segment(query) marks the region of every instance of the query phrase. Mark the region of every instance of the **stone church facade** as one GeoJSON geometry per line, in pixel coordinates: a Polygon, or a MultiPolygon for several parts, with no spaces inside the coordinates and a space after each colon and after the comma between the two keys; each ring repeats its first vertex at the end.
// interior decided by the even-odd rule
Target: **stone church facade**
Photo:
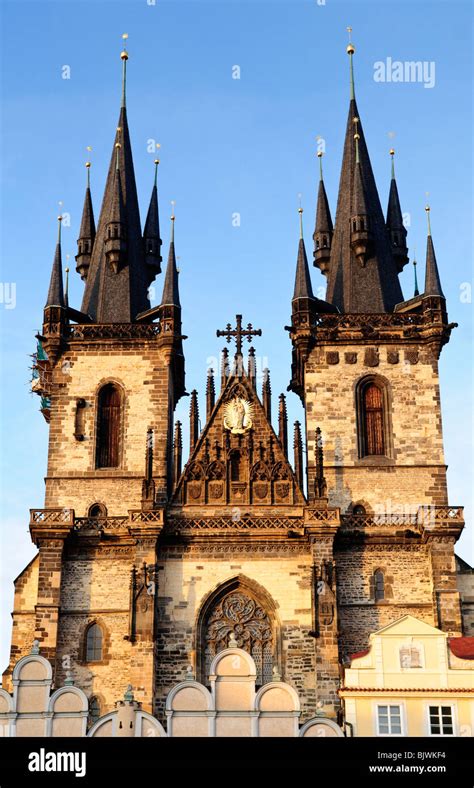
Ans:
{"type": "Polygon", "coordinates": [[[95,718],[110,712],[129,684],[144,712],[163,722],[168,693],[190,675],[205,686],[212,662],[230,643],[253,656],[257,689],[278,676],[298,693],[303,722],[322,710],[329,718],[338,719],[340,674],[354,653],[366,648],[370,634],[408,614],[455,637],[464,635],[453,548],[464,526],[462,508],[449,503],[443,449],[438,360],[451,331],[429,226],[424,291],[404,300],[398,278],[409,257],[394,171],[386,216],[382,212],[351,79],[351,94],[336,216],[333,224],[321,170],[314,236],[314,264],[327,278],[326,301],[314,297],[302,232],[299,240],[290,325],[286,327],[294,351],[289,389],[301,399],[306,419],[289,433],[284,395],[273,406],[269,374],[257,385],[254,347],[244,354],[243,342],[257,340],[260,332],[238,317],[218,333],[234,345],[223,350],[221,370],[209,371],[201,425],[196,391],[190,395],[190,453],[184,464],[181,425],[173,420],[176,404],[186,393],[180,298],[172,216],[171,238],[160,306],[150,307],[147,290],[161,270],[161,245],[156,175],[143,232],[140,220],[124,91],[100,216],[96,229],[90,190],[87,186],[76,261],[86,289],[80,310],[70,307],[63,283],[60,228],[37,353],[34,388],[42,396],[42,411],[49,423],[49,449],[44,508],[31,510],[30,535],[39,552],[15,581],[11,660],[4,674],[4,688],[10,692],[13,668],[38,639],[42,656],[51,663],[56,688],[71,679],[88,696],[95,718]]]}

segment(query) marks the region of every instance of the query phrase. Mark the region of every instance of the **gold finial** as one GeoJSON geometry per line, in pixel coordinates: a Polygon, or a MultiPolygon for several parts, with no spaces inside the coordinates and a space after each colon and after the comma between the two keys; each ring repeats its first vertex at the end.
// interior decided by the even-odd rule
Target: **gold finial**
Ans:
{"type": "Polygon", "coordinates": [[[175,202],[173,199],[171,202],[172,210],[172,214],[170,218],[171,220],[171,242],[174,243],[174,225],[175,219],[174,210],[175,202]]]}
{"type": "Polygon", "coordinates": [[[154,178],[154,182],[155,188],[157,185],[157,176],[158,166],[160,162],[160,160],[159,159],[155,159],[154,161],[155,169],[154,178]]]}
{"type": "Polygon", "coordinates": [[[356,164],[359,163],[359,142],[360,136],[358,128],[359,119],[358,117],[354,117],[353,121],[356,130],[354,134],[354,137],[356,149],[356,164]]]}
{"type": "Polygon", "coordinates": [[[351,39],[352,27],[348,26],[346,29],[348,33],[349,43],[346,50],[349,55],[353,55],[355,51],[355,48],[351,41],[351,39]]]}
{"type": "Polygon", "coordinates": [[[58,223],[58,234],[57,243],[60,244],[61,242],[61,225],[63,218],[63,216],[62,215],[58,215],[57,219],[58,223]]]}
{"type": "Polygon", "coordinates": [[[425,211],[427,216],[428,228],[428,235],[431,236],[431,232],[430,213],[430,206],[428,205],[425,206],[425,211]]]}
{"type": "Polygon", "coordinates": [[[301,206],[301,201],[298,210],[299,215],[300,235],[300,239],[303,239],[303,218],[302,220],[303,214],[303,209],[301,206]]]}
{"type": "Polygon", "coordinates": [[[126,49],[126,42],[128,38],[128,35],[129,34],[125,33],[121,35],[124,42],[124,48],[122,51],[120,56],[122,60],[128,60],[128,53],[126,49]]]}
{"type": "Polygon", "coordinates": [[[392,179],[395,179],[394,160],[395,151],[392,147],[389,152],[389,153],[391,157],[391,175],[392,179]]]}
{"type": "Polygon", "coordinates": [[[323,179],[322,159],[322,158],[324,154],[323,151],[319,150],[317,153],[317,156],[319,160],[320,178],[321,182],[323,179]]]}

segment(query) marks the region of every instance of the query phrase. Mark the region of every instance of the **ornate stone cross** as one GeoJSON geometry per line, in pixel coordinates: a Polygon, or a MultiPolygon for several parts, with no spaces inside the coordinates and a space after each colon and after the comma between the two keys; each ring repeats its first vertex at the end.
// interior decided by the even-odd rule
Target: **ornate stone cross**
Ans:
{"type": "Polygon", "coordinates": [[[252,336],[262,336],[262,329],[255,330],[250,322],[248,323],[247,328],[242,328],[242,315],[236,315],[236,326],[234,330],[229,322],[224,330],[217,330],[216,335],[218,337],[222,336],[226,337],[227,342],[230,343],[232,338],[235,338],[236,344],[236,356],[242,356],[242,339],[246,337],[250,344],[252,336]]]}

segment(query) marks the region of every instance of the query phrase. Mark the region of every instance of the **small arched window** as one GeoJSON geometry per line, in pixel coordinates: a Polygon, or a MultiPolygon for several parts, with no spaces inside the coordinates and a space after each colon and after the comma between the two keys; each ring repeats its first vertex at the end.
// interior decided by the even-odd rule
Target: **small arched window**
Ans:
{"type": "Polygon", "coordinates": [[[385,582],[384,573],[381,569],[377,569],[374,573],[374,597],[375,601],[379,601],[385,599],[385,582]]]}
{"type": "Polygon", "coordinates": [[[88,512],[88,518],[98,518],[107,516],[107,510],[104,505],[99,503],[94,503],[96,504],[91,505],[88,512]]]}
{"type": "Polygon", "coordinates": [[[364,387],[362,398],[362,410],[364,433],[364,455],[385,455],[384,421],[383,402],[383,394],[381,388],[373,382],[364,387]]]}
{"type": "Polygon", "coordinates": [[[362,516],[366,514],[366,510],[364,506],[360,504],[358,504],[353,507],[352,513],[355,515],[359,515],[362,516]]]}
{"type": "Polygon", "coordinates": [[[100,702],[97,696],[92,696],[89,701],[89,725],[91,728],[100,717],[101,715],[101,709],[100,702]]]}
{"type": "Polygon", "coordinates": [[[98,398],[97,441],[96,454],[96,467],[101,468],[112,468],[119,467],[120,461],[121,412],[121,395],[117,386],[113,384],[107,384],[100,390],[98,398]]]}
{"type": "Polygon", "coordinates": [[[93,623],[87,630],[86,637],[86,662],[96,662],[102,660],[103,644],[103,635],[101,627],[97,623],[93,623]]]}

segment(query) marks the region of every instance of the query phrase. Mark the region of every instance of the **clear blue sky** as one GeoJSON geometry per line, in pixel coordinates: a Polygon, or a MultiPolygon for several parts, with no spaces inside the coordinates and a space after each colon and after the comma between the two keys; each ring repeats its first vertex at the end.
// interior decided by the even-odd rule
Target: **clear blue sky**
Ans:
{"type": "MultiPolygon", "coordinates": [[[[2,17],[2,282],[16,283],[16,308],[8,310],[0,303],[2,326],[2,549],[1,576],[2,618],[1,668],[6,664],[10,635],[9,612],[12,605],[12,581],[35,552],[28,533],[28,508],[43,506],[48,428],[38,410],[40,400],[29,392],[29,359],[41,321],[55,243],[58,201],[71,216],[71,228],[64,227],[63,254],[70,254],[72,304],[79,307],[83,286],[73,267],[84,192],[86,146],[92,146],[92,193],[97,218],[119,110],[121,33],[129,33],[128,109],[143,222],[152,183],[153,155],[146,150],[150,137],[160,142],[160,209],[165,250],[169,239],[170,200],[176,200],[176,246],[179,257],[188,389],[204,389],[207,360],[223,346],[214,336],[239,311],[263,331],[256,353],[268,358],[275,398],[289,384],[291,344],[283,327],[289,320],[298,236],[298,193],[303,197],[306,243],[310,258],[317,183],[316,135],[326,139],[325,180],[334,217],[348,100],[347,24],[353,26],[357,99],[382,202],[386,206],[390,173],[388,150],[392,144],[397,150],[396,168],[403,210],[410,213],[409,246],[416,249],[421,280],[424,272],[426,191],[431,202],[433,235],[451,320],[459,323],[441,357],[442,404],[451,503],[466,505],[468,529],[472,535],[471,303],[459,298],[464,284],[472,281],[472,78],[471,3],[444,2],[297,2],[155,2],[13,2],[1,3],[2,17]],[[435,62],[435,85],[431,90],[420,83],[374,82],[374,62],[391,60],[435,62]],[[231,79],[234,65],[241,66],[241,80],[231,79]],[[241,226],[231,226],[234,212],[241,213],[241,226]],[[62,79],[63,66],[70,66],[70,80],[62,79]]],[[[472,538],[465,533],[457,551],[472,562],[472,538]]],[[[288,395],[290,419],[302,418],[296,395],[288,395]]],[[[405,295],[412,295],[412,270],[401,276],[405,295]]],[[[179,404],[177,416],[187,421],[188,399],[179,404]]],[[[314,288],[325,284],[318,270],[312,269],[314,288]]]]}

